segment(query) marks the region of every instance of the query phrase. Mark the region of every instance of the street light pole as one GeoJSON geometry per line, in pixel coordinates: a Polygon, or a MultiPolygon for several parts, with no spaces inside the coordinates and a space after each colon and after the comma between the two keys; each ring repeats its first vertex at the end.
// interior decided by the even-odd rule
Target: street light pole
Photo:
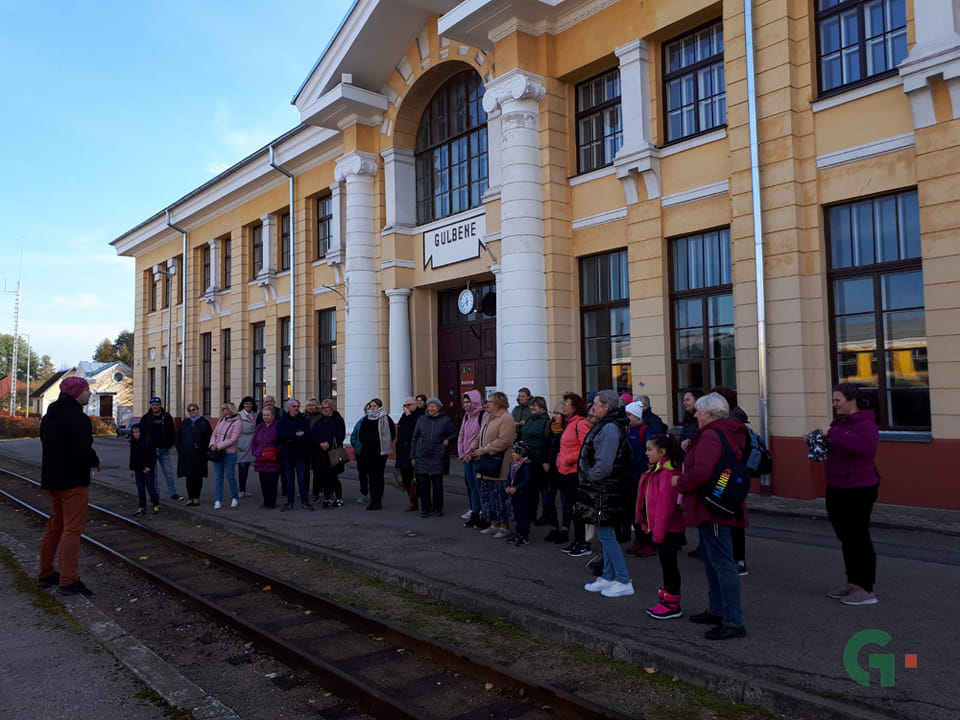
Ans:
{"type": "Polygon", "coordinates": [[[165,271],[160,264],[153,265],[153,278],[155,283],[161,276],[167,278],[168,287],[170,291],[167,302],[168,318],[168,348],[165,378],[165,391],[164,396],[165,406],[168,411],[171,406],[170,400],[171,388],[171,377],[172,363],[174,362],[175,344],[172,332],[173,326],[173,316],[175,307],[172,289],[173,278],[176,274],[176,258],[170,258],[167,262],[165,271]]]}

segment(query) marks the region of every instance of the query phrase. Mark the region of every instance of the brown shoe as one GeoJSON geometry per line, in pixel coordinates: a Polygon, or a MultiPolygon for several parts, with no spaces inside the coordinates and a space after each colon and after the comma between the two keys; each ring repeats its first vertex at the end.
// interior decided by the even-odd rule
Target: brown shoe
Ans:
{"type": "Polygon", "coordinates": [[[416,503],[410,503],[405,507],[404,511],[407,512],[414,512],[418,510],[419,510],[418,504],[416,503]]]}

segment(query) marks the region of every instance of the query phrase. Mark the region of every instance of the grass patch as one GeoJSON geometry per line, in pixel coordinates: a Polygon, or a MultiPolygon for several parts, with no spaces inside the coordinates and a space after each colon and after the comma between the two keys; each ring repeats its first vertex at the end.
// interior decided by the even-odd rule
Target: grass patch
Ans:
{"type": "Polygon", "coordinates": [[[50,591],[40,588],[37,584],[35,579],[27,574],[8,548],[0,547],[0,562],[12,575],[14,589],[29,598],[32,605],[48,615],[55,618],[61,626],[79,634],[85,634],[86,630],[70,614],[66,612],[63,606],[50,591]]]}

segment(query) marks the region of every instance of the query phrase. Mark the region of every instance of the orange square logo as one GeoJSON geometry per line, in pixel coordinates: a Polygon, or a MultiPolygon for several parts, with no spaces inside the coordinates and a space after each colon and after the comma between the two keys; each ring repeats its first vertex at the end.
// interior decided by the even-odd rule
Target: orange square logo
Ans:
{"type": "Polygon", "coordinates": [[[904,664],[905,668],[912,669],[917,668],[918,664],[918,658],[917,654],[905,654],[904,659],[904,664]]]}

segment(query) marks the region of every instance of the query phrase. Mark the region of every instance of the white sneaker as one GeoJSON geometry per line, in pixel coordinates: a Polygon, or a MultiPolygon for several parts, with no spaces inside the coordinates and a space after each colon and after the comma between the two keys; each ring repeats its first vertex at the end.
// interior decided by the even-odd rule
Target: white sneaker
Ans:
{"type": "Polygon", "coordinates": [[[499,527],[492,525],[480,531],[480,534],[489,535],[494,535],[500,531],[499,527]]]}
{"type": "Polygon", "coordinates": [[[590,592],[600,592],[617,583],[614,581],[605,579],[601,576],[596,578],[593,582],[584,585],[584,589],[590,592]]]}
{"type": "Polygon", "coordinates": [[[615,597],[630,596],[634,595],[634,589],[631,581],[624,583],[616,582],[601,590],[601,595],[605,597],[615,597]]]}
{"type": "Polygon", "coordinates": [[[472,511],[471,509],[467,509],[467,511],[463,513],[460,517],[460,518],[464,520],[468,520],[471,516],[472,515],[472,511]]]}
{"type": "Polygon", "coordinates": [[[507,537],[512,534],[510,530],[501,528],[498,532],[493,535],[494,539],[503,539],[507,537]]]}
{"type": "Polygon", "coordinates": [[[367,497],[366,495],[362,495],[357,499],[357,503],[360,504],[367,502],[367,497]]]}
{"type": "Polygon", "coordinates": [[[230,506],[231,508],[235,508],[238,507],[239,503],[237,498],[233,498],[231,501],[230,506]]]}
{"type": "Polygon", "coordinates": [[[215,501],[214,505],[214,509],[221,509],[222,505],[220,501],[215,501]]]}

